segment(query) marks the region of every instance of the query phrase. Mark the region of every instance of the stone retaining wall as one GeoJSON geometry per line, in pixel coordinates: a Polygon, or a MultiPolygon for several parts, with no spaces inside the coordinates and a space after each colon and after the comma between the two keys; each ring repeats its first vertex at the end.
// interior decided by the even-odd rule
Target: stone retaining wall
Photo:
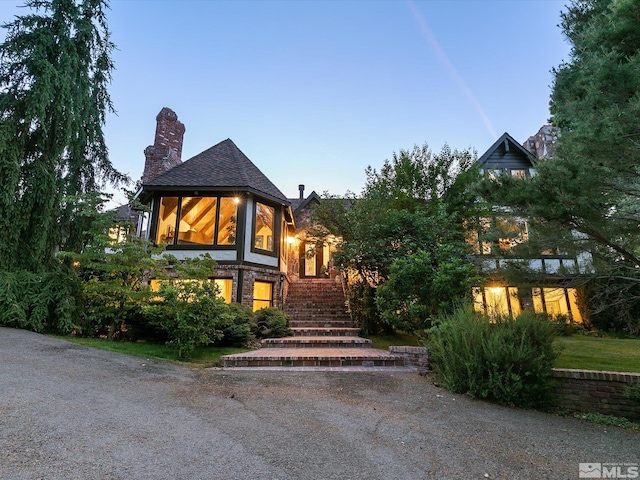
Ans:
{"type": "Polygon", "coordinates": [[[388,349],[390,353],[397,355],[402,355],[404,359],[404,365],[415,367],[420,372],[426,372],[428,369],[428,351],[426,347],[404,346],[390,346],[388,349]]]}
{"type": "Polygon", "coordinates": [[[558,383],[556,390],[559,406],[574,411],[599,413],[621,417],[636,421],[640,419],[640,403],[624,398],[622,393],[626,385],[640,381],[640,374],[566,369],[554,369],[554,377],[558,383]]]}

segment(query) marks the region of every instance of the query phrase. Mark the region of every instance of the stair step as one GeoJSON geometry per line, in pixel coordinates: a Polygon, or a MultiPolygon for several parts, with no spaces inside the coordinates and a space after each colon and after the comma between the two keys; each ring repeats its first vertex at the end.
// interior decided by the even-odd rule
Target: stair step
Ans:
{"type": "Polygon", "coordinates": [[[310,336],[306,337],[298,336],[293,337],[273,338],[268,338],[261,341],[263,347],[272,348],[371,348],[371,340],[353,336],[310,336]]]}
{"type": "Polygon", "coordinates": [[[265,348],[249,352],[231,355],[221,356],[222,367],[246,367],[251,366],[258,367],[262,366],[267,367],[281,366],[290,367],[301,367],[305,366],[326,367],[359,366],[370,367],[390,366],[397,367],[404,366],[404,358],[382,350],[373,349],[351,348],[330,349],[318,348],[304,348],[300,349],[286,348],[265,348]]]}
{"type": "Polygon", "coordinates": [[[294,333],[294,336],[358,336],[360,329],[356,328],[341,327],[327,328],[323,328],[295,327],[291,329],[294,333]]]}
{"type": "Polygon", "coordinates": [[[314,319],[312,320],[292,320],[290,323],[291,328],[353,328],[353,321],[345,319],[341,320],[324,319],[314,319]]]}

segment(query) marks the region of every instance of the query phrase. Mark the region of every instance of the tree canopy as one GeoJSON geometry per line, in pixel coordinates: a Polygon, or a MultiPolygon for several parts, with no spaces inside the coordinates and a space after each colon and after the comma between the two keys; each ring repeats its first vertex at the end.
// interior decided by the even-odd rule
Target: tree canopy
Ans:
{"type": "Polygon", "coordinates": [[[369,167],[366,172],[367,181],[361,197],[325,198],[315,211],[316,219],[341,240],[334,258],[337,264],[357,274],[362,281],[351,301],[352,313],[358,300],[367,305],[364,316],[375,317],[379,314],[370,297],[375,295],[375,288],[386,293],[378,297],[378,307],[385,315],[387,322],[398,320],[400,328],[414,329],[448,302],[441,302],[445,296],[449,300],[469,295],[470,285],[460,279],[476,279],[475,269],[467,258],[470,248],[466,240],[466,230],[481,217],[482,210],[471,187],[477,180],[477,170],[474,165],[476,155],[468,150],[451,150],[446,144],[440,153],[433,153],[426,145],[410,150],[402,150],[384,163],[379,171],[369,167]],[[415,268],[407,268],[407,262],[415,268]]]}
{"type": "Polygon", "coordinates": [[[113,109],[107,89],[113,67],[110,55],[113,48],[108,31],[105,13],[108,7],[106,0],[28,0],[25,5],[34,11],[4,25],[7,30],[6,40],[0,45],[2,56],[0,67],[0,177],[3,187],[0,197],[0,226],[4,237],[0,245],[0,270],[24,269],[32,271],[46,270],[51,264],[56,249],[80,250],[90,220],[78,214],[84,194],[98,192],[107,181],[116,184],[126,178],[115,170],[109,160],[102,130],[106,113],[113,109]]]}
{"type": "Polygon", "coordinates": [[[499,182],[485,181],[483,187],[486,197],[492,202],[511,207],[516,213],[530,219],[545,234],[539,237],[548,244],[555,241],[565,250],[588,251],[593,254],[596,280],[606,280],[599,292],[592,292],[592,298],[600,298],[597,310],[625,299],[628,310],[634,308],[629,302],[640,302],[640,169],[640,13],[640,3],[636,0],[573,0],[561,15],[561,28],[571,47],[569,59],[553,70],[554,78],[550,103],[553,124],[562,130],[554,160],[540,160],[536,166],[537,175],[529,180],[502,177],[499,182]],[[612,289],[611,278],[619,280],[612,289]]]}

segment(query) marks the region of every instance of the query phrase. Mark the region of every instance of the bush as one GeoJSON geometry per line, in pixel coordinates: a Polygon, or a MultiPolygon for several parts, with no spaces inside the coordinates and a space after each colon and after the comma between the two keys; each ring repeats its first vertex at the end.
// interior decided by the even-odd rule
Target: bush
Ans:
{"type": "Polygon", "coordinates": [[[391,334],[394,330],[393,327],[383,319],[376,303],[376,289],[372,287],[363,279],[359,279],[354,282],[347,285],[345,291],[348,302],[350,312],[356,326],[360,329],[363,334],[368,336],[383,333],[391,334]]]}
{"type": "Polygon", "coordinates": [[[213,344],[219,346],[232,346],[237,347],[242,346],[254,339],[252,318],[253,320],[253,312],[249,307],[236,303],[225,304],[222,312],[217,321],[217,327],[222,331],[223,337],[213,344]]]}
{"type": "Polygon", "coordinates": [[[253,329],[257,337],[263,338],[270,337],[272,338],[290,336],[294,334],[289,327],[289,317],[281,310],[274,308],[265,308],[255,312],[254,317],[253,329]]]}
{"type": "Polygon", "coordinates": [[[207,282],[183,282],[174,284],[162,284],[154,304],[145,307],[144,312],[150,323],[158,326],[165,331],[169,338],[168,344],[176,348],[180,358],[189,358],[196,347],[214,344],[223,338],[223,332],[219,327],[220,323],[232,324],[227,318],[221,321],[220,317],[225,313],[226,305],[217,295],[217,290],[214,284],[207,282]]]}
{"type": "Polygon", "coordinates": [[[429,330],[430,360],[437,380],[440,384],[454,393],[464,393],[475,397],[493,400],[501,404],[525,407],[538,407],[548,404],[554,387],[551,373],[558,353],[553,349],[554,327],[536,314],[524,313],[516,319],[506,318],[496,318],[494,324],[487,316],[474,313],[469,309],[457,309],[452,315],[443,318],[437,326],[429,330]]]}
{"type": "Polygon", "coordinates": [[[424,330],[432,326],[432,321],[441,313],[450,313],[468,296],[471,288],[480,282],[476,267],[463,257],[463,253],[453,245],[438,245],[432,247],[430,251],[420,250],[406,257],[396,259],[391,266],[389,277],[384,284],[378,287],[376,294],[376,303],[382,313],[383,318],[396,329],[411,333],[424,330]]]}
{"type": "Polygon", "coordinates": [[[0,325],[16,328],[26,329],[37,332],[46,332],[60,334],[68,334],[77,329],[78,301],[80,294],[79,283],[61,267],[57,270],[41,274],[24,271],[10,272],[0,272],[0,325]]]}

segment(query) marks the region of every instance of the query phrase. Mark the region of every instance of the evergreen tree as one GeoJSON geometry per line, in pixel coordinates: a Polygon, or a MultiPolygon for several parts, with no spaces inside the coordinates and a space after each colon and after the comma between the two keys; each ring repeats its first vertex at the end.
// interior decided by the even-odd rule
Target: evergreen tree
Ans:
{"type": "Polygon", "coordinates": [[[3,237],[0,247],[0,270],[24,269],[34,271],[46,270],[51,264],[56,248],[79,251],[90,219],[78,216],[78,199],[98,191],[108,182],[115,184],[126,179],[113,168],[109,160],[102,130],[106,114],[113,109],[107,90],[113,66],[110,57],[113,46],[110,40],[104,11],[108,8],[106,0],[30,0],[25,3],[34,13],[20,16],[3,27],[7,29],[6,39],[0,46],[3,61],[0,65],[0,178],[3,188],[0,198],[0,227],[3,237]]]}
{"type": "Polygon", "coordinates": [[[625,318],[625,330],[639,332],[640,326],[637,315],[640,303],[640,0],[573,0],[561,16],[561,27],[571,46],[570,58],[553,71],[554,79],[550,105],[553,124],[561,128],[561,136],[554,160],[540,160],[536,167],[537,174],[533,179],[500,178],[498,182],[487,179],[482,184],[484,196],[495,203],[511,207],[515,213],[530,219],[542,246],[538,253],[554,243],[564,251],[589,251],[593,254],[595,273],[592,278],[590,308],[597,314],[609,309],[616,318],[625,318]]]}

